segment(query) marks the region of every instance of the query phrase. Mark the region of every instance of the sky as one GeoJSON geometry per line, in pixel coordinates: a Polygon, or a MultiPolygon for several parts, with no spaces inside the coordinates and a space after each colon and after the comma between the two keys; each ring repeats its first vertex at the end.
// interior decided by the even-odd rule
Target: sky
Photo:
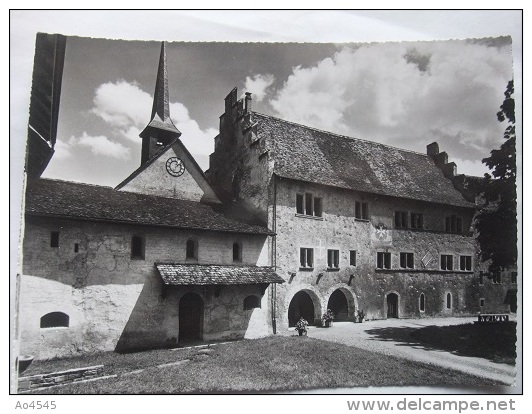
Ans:
{"type": "MultiPolygon", "coordinates": [[[[436,140],[458,167],[458,173],[481,175],[488,171],[480,161],[502,143],[505,125],[498,122],[496,114],[503,99],[507,83],[513,77],[511,37],[449,41],[360,43],[275,43],[167,42],[167,58],[171,117],[182,134],[181,139],[203,169],[207,169],[224,104],[223,98],[236,86],[241,97],[246,92],[252,92],[253,110],[320,129],[424,153],[428,144],[436,140]]],[[[110,40],[71,36],[67,40],[56,151],[43,177],[115,186],[140,165],[141,140],[138,135],[149,121],[161,42],[110,40]]]]}

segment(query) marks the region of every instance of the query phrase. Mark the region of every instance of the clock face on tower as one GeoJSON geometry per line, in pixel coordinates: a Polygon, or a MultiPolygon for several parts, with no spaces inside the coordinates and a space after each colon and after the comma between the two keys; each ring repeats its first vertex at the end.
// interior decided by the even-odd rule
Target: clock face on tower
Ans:
{"type": "Polygon", "coordinates": [[[170,157],[166,162],[166,169],[169,174],[175,177],[177,177],[181,176],[184,172],[185,171],[185,167],[183,163],[179,158],[175,157],[170,157]]]}

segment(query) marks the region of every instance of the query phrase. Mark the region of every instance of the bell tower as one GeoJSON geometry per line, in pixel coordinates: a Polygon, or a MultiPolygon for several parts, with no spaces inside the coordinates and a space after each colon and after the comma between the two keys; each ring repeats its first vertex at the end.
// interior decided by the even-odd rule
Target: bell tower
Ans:
{"type": "Polygon", "coordinates": [[[162,42],[153,103],[151,118],[149,123],[139,135],[142,139],[141,165],[163,150],[177,139],[181,134],[172,121],[170,117],[169,100],[167,67],[166,58],[166,47],[165,42],[162,42]]]}

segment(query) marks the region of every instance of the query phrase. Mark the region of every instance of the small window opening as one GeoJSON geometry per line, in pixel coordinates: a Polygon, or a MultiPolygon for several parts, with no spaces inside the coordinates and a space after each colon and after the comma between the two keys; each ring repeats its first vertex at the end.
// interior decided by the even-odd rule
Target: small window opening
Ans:
{"type": "Polygon", "coordinates": [[[479,303],[480,307],[484,307],[485,305],[485,298],[480,298],[479,303]]]}
{"type": "Polygon", "coordinates": [[[451,309],[452,307],[452,297],[451,293],[447,293],[446,298],[446,307],[447,309],[451,309]]]}
{"type": "Polygon", "coordinates": [[[356,250],[351,250],[350,253],[350,266],[356,266],[356,250]]]}
{"type": "Polygon", "coordinates": [[[57,231],[53,231],[51,232],[50,247],[54,248],[58,248],[59,246],[59,232],[57,231]]]}
{"type": "Polygon", "coordinates": [[[242,260],[242,255],[241,246],[239,243],[235,242],[233,245],[233,261],[236,262],[241,262],[242,260]]]}
{"type": "Polygon", "coordinates": [[[425,310],[425,297],[424,293],[422,293],[420,294],[419,303],[419,308],[421,312],[424,312],[425,310]]]}
{"type": "Polygon", "coordinates": [[[400,254],[400,267],[403,268],[413,269],[414,267],[414,253],[402,252],[400,254]]]}
{"type": "Polygon", "coordinates": [[[76,243],[74,245],[74,252],[77,253],[79,252],[79,245],[80,244],[76,243]]]}
{"type": "Polygon", "coordinates": [[[244,300],[243,308],[244,310],[248,310],[256,308],[261,308],[260,298],[254,295],[249,295],[251,296],[247,296],[244,300]]]}
{"type": "Polygon", "coordinates": [[[144,249],[145,245],[144,241],[144,237],[136,235],[132,237],[131,250],[131,258],[134,259],[144,259],[144,249]]]}
{"type": "Polygon", "coordinates": [[[453,270],[453,256],[451,255],[441,255],[441,270],[453,270]]]}
{"type": "Polygon", "coordinates": [[[51,312],[41,317],[40,322],[40,328],[69,327],[69,315],[62,312],[51,312]]]}
{"type": "Polygon", "coordinates": [[[391,253],[387,252],[377,252],[377,268],[380,269],[390,269],[391,267],[391,253]]]}
{"type": "Polygon", "coordinates": [[[312,268],[313,266],[313,249],[311,248],[301,248],[300,251],[300,267],[305,268],[312,268]]]}
{"type": "Polygon", "coordinates": [[[197,243],[195,240],[189,239],[188,241],[187,239],[186,250],[186,259],[196,259],[197,261],[198,247],[197,243]]]}
{"type": "Polygon", "coordinates": [[[328,260],[327,265],[329,269],[338,269],[339,267],[339,250],[328,250],[328,260]]]}

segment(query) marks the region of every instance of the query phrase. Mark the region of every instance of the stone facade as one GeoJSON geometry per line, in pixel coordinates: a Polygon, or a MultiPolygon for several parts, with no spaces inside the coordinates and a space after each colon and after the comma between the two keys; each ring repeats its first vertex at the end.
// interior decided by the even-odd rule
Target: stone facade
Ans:
{"type": "Polygon", "coordinates": [[[179,303],[182,296],[190,292],[196,294],[203,303],[202,339],[207,340],[263,336],[268,334],[267,315],[267,298],[260,285],[227,286],[220,288],[213,286],[164,286],[154,266],[154,262],[208,263],[233,264],[232,244],[237,241],[242,247],[241,265],[265,266],[269,264],[267,235],[226,234],[209,231],[175,229],[35,217],[27,217],[26,222],[23,249],[23,276],[21,280],[20,320],[21,324],[21,353],[35,356],[39,359],[90,352],[174,346],[179,343],[179,303]],[[69,316],[68,327],[40,328],[41,317],[52,312],[61,312],[69,316]],[[145,241],[144,259],[131,259],[131,241],[133,235],[142,235],[145,241]],[[186,244],[189,239],[197,241],[197,259],[186,259],[186,244]],[[261,307],[245,310],[242,303],[248,295],[259,297],[261,307]],[[59,247],[50,247],[50,235],[53,230],[59,232],[59,247]]]}
{"type": "MultiPolygon", "coordinates": [[[[420,317],[473,315],[480,311],[479,275],[475,243],[471,226],[475,207],[464,198],[452,183],[457,165],[447,162],[446,153],[440,153],[437,144],[428,145],[428,155],[438,180],[443,180],[454,198],[452,202],[431,202],[408,195],[408,180],[400,183],[405,189],[405,196],[392,196],[320,183],[319,171],[303,179],[290,179],[277,172],[279,163],[290,163],[290,155],[280,156],[283,149],[277,138],[281,133],[288,141],[306,127],[295,125],[293,131],[280,120],[269,122],[266,116],[251,111],[251,96],[239,101],[235,89],[225,99],[225,113],[220,118],[220,133],[215,139],[215,150],[210,159],[210,167],[206,174],[223,201],[244,209],[274,231],[274,266],[287,283],[273,287],[270,292],[276,305],[272,310],[277,329],[286,329],[303,313],[317,325],[326,308],[335,307],[343,320],[356,320],[356,310],[364,310],[366,319],[379,319],[389,317],[420,317]],[[296,198],[298,194],[303,198],[308,194],[321,200],[320,214],[316,215],[298,214],[296,198]],[[395,215],[397,211],[406,213],[409,222],[413,213],[422,215],[423,228],[395,228],[395,215]],[[312,249],[313,263],[312,267],[301,267],[301,248],[312,249]],[[377,269],[378,252],[390,253],[390,269],[377,269]],[[458,217],[461,221],[461,231],[446,231],[446,217],[458,217]],[[337,250],[339,264],[332,269],[327,267],[328,250],[337,250]],[[356,218],[356,202],[366,204],[368,210],[365,219],[356,218]],[[401,253],[413,254],[413,264],[401,269],[401,253]],[[441,255],[452,256],[452,270],[441,268],[441,255]],[[376,234],[384,229],[386,236],[382,241],[376,234]],[[470,262],[460,271],[462,259],[470,262]],[[351,265],[352,253],[356,256],[356,265],[351,265]],[[276,131],[274,127],[282,127],[283,131],[276,131]]],[[[398,163],[397,170],[387,171],[374,156],[372,173],[386,181],[388,175],[397,180],[404,173],[411,181],[416,179],[403,171],[409,167],[398,163]]],[[[321,147],[304,154],[306,163],[315,158],[318,165],[324,161],[321,147]]],[[[328,133],[307,128],[309,136],[328,133]]],[[[293,140],[305,146],[305,139],[293,140]]],[[[347,155],[338,153],[340,159],[347,155]]]]}
{"type": "MultiPolygon", "coordinates": [[[[277,288],[278,306],[277,314],[282,327],[287,326],[288,307],[294,295],[301,289],[310,292],[314,302],[316,322],[327,308],[331,294],[339,288],[344,294],[348,304],[350,320],[354,320],[355,308],[364,310],[368,319],[386,319],[386,297],[389,292],[398,294],[398,317],[412,317],[470,315],[478,310],[478,283],[473,271],[445,271],[440,269],[440,254],[453,255],[454,269],[458,269],[460,256],[475,258],[475,243],[470,234],[454,234],[444,232],[444,216],[450,209],[437,205],[365,194],[280,178],[277,182],[276,219],[277,223],[276,250],[277,272],[288,281],[277,288]],[[322,218],[296,214],[296,194],[310,193],[322,199],[323,209],[322,218]],[[396,210],[423,213],[425,228],[420,230],[406,229],[394,229],[393,218],[396,210]],[[312,248],[314,252],[314,266],[312,270],[300,267],[300,248],[312,248]],[[391,253],[391,269],[376,269],[377,251],[387,251],[391,253]],[[355,201],[368,202],[369,220],[363,220],[355,218],[355,201]],[[401,269],[400,264],[400,252],[414,253],[414,269],[401,269]],[[327,269],[327,253],[329,249],[339,251],[339,267],[334,269],[327,269]],[[383,243],[374,235],[381,222],[388,230],[388,239],[383,243]],[[419,299],[422,292],[425,297],[425,310],[420,312],[419,299]],[[356,251],[356,266],[350,266],[350,251],[356,251]],[[452,300],[451,310],[446,307],[446,293],[451,293],[452,300]],[[421,261],[426,254],[432,255],[432,260],[424,266],[421,261]]],[[[462,214],[469,228],[473,212],[457,208],[453,213],[462,214]]]]}

